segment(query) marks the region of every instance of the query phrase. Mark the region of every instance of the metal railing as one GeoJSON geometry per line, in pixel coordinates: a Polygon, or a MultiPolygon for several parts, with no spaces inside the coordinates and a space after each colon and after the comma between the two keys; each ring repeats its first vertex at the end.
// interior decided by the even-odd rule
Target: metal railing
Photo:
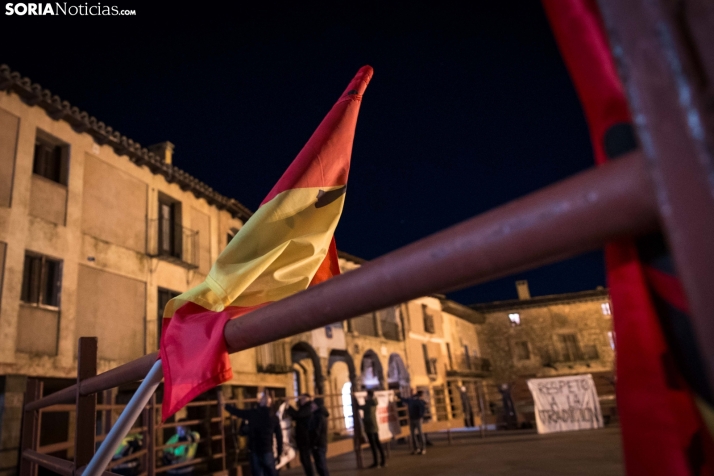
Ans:
{"type": "MultiPolygon", "coordinates": [[[[416,242],[298,294],[259,309],[226,324],[223,333],[230,353],[251,348],[433,293],[446,293],[597,249],[614,239],[637,236],[662,228],[668,239],[692,315],[692,325],[702,354],[706,379],[714,382],[714,346],[708,345],[714,338],[714,295],[709,288],[714,279],[714,249],[709,241],[714,234],[714,197],[712,182],[703,179],[714,167],[707,129],[691,117],[712,119],[701,98],[700,85],[677,69],[686,48],[679,36],[660,35],[663,28],[670,32],[680,28],[660,2],[603,0],[599,1],[620,62],[628,71],[622,80],[629,95],[638,99],[630,105],[637,120],[638,136],[647,138],[647,147],[599,167],[584,172],[416,242]],[[679,90],[695,91],[682,102],[679,90]],[[648,56],[637,53],[646,45],[648,56]]],[[[37,381],[29,379],[23,419],[21,476],[30,476],[38,464],[62,474],[79,474],[94,449],[94,435],[89,421],[94,419],[97,392],[144,378],[157,359],[156,352],[97,376],[82,370],[81,346],[78,384],[41,399],[37,381]],[[76,402],[78,415],[92,415],[77,426],[74,464],[37,453],[38,410],[54,404],[76,402]]],[[[702,49],[710,50],[714,41],[697,44],[702,49]]]]}
{"type": "Polygon", "coordinates": [[[489,359],[463,354],[459,354],[453,361],[453,366],[449,370],[447,367],[447,376],[452,375],[456,375],[464,373],[475,373],[484,374],[490,372],[491,368],[491,363],[489,359]]]}
{"type": "Polygon", "coordinates": [[[196,269],[199,265],[199,232],[188,228],[176,223],[172,220],[166,219],[153,219],[148,221],[147,226],[147,254],[179,265],[189,269],[196,269]]]}

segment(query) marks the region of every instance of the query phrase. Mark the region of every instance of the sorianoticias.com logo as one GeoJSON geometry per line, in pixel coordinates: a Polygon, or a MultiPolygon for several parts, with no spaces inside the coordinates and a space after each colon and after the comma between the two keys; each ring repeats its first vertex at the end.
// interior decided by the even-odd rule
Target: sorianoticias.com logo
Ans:
{"type": "Polygon", "coordinates": [[[51,3],[5,3],[5,15],[10,16],[14,15],[21,16],[41,16],[135,16],[137,11],[121,9],[117,6],[103,5],[101,3],[93,4],[86,3],[78,5],[70,5],[66,2],[59,2],[51,3]]]}

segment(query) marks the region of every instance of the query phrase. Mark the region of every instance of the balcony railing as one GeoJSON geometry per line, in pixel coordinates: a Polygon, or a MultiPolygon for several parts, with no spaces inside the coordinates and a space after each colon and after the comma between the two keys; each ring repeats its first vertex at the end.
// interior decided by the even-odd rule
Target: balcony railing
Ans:
{"type": "Polygon", "coordinates": [[[447,375],[451,376],[463,374],[482,374],[490,372],[491,368],[491,364],[489,359],[461,354],[454,360],[452,369],[447,369],[447,375]]]}
{"type": "Polygon", "coordinates": [[[147,255],[159,258],[189,269],[196,269],[199,265],[199,256],[198,251],[199,239],[199,235],[198,231],[187,228],[180,225],[169,219],[154,219],[148,221],[147,238],[147,255]]]}
{"type": "Polygon", "coordinates": [[[256,347],[257,368],[259,372],[268,373],[278,373],[276,374],[288,373],[292,371],[292,366],[288,357],[288,353],[283,342],[274,342],[256,347]]]}
{"type": "Polygon", "coordinates": [[[398,341],[402,341],[402,332],[401,328],[399,324],[395,322],[382,320],[381,323],[382,337],[388,340],[398,341]]]}

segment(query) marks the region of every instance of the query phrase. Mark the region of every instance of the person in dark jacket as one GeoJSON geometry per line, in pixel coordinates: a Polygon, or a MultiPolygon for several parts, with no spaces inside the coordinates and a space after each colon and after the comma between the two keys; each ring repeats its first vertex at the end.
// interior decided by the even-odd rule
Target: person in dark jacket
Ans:
{"type": "Polygon", "coordinates": [[[308,394],[303,394],[298,397],[297,405],[297,409],[290,406],[286,406],[286,414],[292,418],[295,422],[295,440],[299,454],[300,461],[306,476],[314,476],[313,466],[311,456],[312,450],[309,433],[309,423],[312,417],[311,402],[311,396],[308,394]]]}
{"type": "Polygon", "coordinates": [[[422,455],[426,453],[426,441],[423,429],[423,420],[426,413],[426,404],[423,398],[423,391],[418,390],[415,397],[407,398],[403,398],[399,396],[399,402],[408,405],[408,410],[410,425],[410,431],[414,449],[412,454],[418,454],[422,455]],[[417,440],[417,433],[419,434],[419,438],[417,440]]]}
{"type": "Polygon", "coordinates": [[[374,395],[374,391],[370,389],[367,392],[364,405],[359,405],[358,408],[364,412],[363,419],[363,428],[369,442],[373,457],[373,463],[369,468],[375,468],[379,466],[386,466],[384,452],[378,435],[379,431],[377,416],[377,410],[378,402],[374,395]],[[382,462],[378,464],[377,454],[378,450],[382,462]]]}
{"type": "Polygon", "coordinates": [[[281,426],[277,417],[270,407],[272,402],[268,394],[264,393],[260,401],[259,407],[252,409],[239,409],[232,405],[226,405],[224,409],[234,416],[248,420],[248,444],[251,455],[250,461],[251,467],[251,475],[256,476],[278,476],[273,449],[273,437],[277,442],[278,454],[282,454],[283,446],[283,438],[281,426]]]}
{"type": "Polygon", "coordinates": [[[326,458],[327,446],[327,417],[329,417],[329,413],[324,407],[322,399],[317,399],[311,403],[312,415],[309,424],[309,433],[312,450],[312,455],[314,459],[316,470],[319,476],[329,476],[329,472],[327,468],[326,458]]]}

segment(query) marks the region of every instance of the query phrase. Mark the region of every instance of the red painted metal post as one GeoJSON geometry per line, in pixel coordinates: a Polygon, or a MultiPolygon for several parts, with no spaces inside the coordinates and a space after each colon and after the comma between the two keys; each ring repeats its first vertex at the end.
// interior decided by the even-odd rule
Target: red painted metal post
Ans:
{"type": "Polygon", "coordinates": [[[691,312],[691,321],[704,366],[704,372],[710,387],[714,387],[714,293],[711,289],[714,277],[714,115],[705,88],[710,81],[701,70],[714,71],[714,46],[711,42],[714,18],[711,6],[700,5],[704,14],[698,21],[705,24],[708,10],[709,22],[706,36],[691,36],[687,22],[676,19],[672,6],[679,4],[678,8],[686,8],[699,2],[672,2],[645,0],[600,0],[599,4],[607,28],[612,50],[618,65],[643,151],[656,193],[660,217],[691,312]]]}
{"type": "Polygon", "coordinates": [[[239,351],[407,301],[436,292],[458,289],[553,262],[601,247],[614,238],[657,230],[657,215],[652,188],[639,152],[633,152],[627,156],[575,176],[425,238],[367,263],[356,269],[228,322],[223,331],[229,352],[239,351]]]}
{"type": "MultiPolygon", "coordinates": [[[[19,476],[37,476],[38,470],[37,464],[22,457],[22,454],[25,450],[36,451],[39,445],[39,434],[41,421],[39,411],[28,410],[24,410],[22,423],[20,468],[19,476]]],[[[36,379],[28,379],[26,389],[24,401],[24,405],[39,400],[42,396],[42,382],[36,379]]]]}
{"type": "Polygon", "coordinates": [[[97,337],[80,337],[78,344],[78,366],[76,408],[76,420],[74,455],[75,468],[80,468],[88,464],[95,452],[96,422],[96,407],[97,397],[96,393],[82,396],[79,392],[83,380],[97,375],[97,337]]]}
{"type": "MultiPolygon", "coordinates": [[[[458,289],[577,255],[600,247],[614,238],[645,233],[657,229],[657,212],[652,187],[639,151],[613,162],[584,172],[388,254],[355,270],[231,321],[225,327],[224,334],[229,352],[240,351],[432,293],[458,289]],[[297,317],[294,312],[296,307],[304,311],[297,317]]],[[[80,390],[82,396],[144,378],[158,358],[156,352],[82,382],[80,390]]],[[[26,410],[34,410],[50,405],[72,401],[77,393],[73,386],[29,405],[26,410]]]]}

